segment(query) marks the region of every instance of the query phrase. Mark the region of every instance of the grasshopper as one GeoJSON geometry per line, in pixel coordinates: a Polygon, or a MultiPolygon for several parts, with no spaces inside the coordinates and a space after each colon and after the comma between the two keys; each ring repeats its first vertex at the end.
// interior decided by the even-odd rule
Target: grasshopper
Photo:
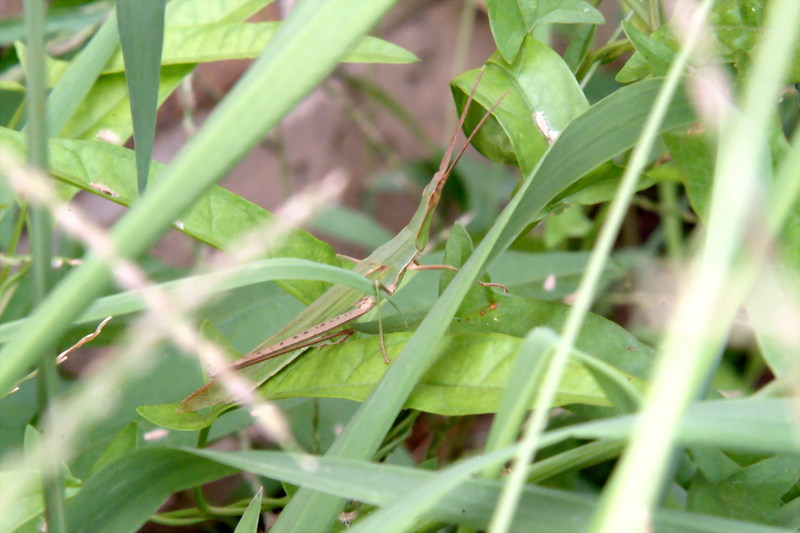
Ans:
{"type": "MultiPolygon", "coordinates": [[[[375,295],[365,295],[356,289],[339,285],[331,287],[301,313],[250,353],[233,363],[225,371],[235,371],[255,388],[288,364],[309,347],[340,337],[335,343],[344,342],[354,330],[341,327],[365,314],[377,305],[379,289],[392,296],[407,269],[453,268],[442,265],[421,266],[416,261],[428,244],[431,221],[443,188],[450,174],[478,130],[502,100],[505,94],[485,114],[451,164],[451,160],[458,134],[462,127],[482,73],[482,69],[472,89],[437,171],[423,191],[421,201],[410,222],[397,235],[374,251],[354,267],[354,271],[374,281],[376,288],[375,295]]],[[[235,401],[217,378],[213,379],[182,401],[181,411],[189,411],[235,401]]],[[[380,334],[381,347],[385,361],[389,363],[382,337],[380,334]]]]}

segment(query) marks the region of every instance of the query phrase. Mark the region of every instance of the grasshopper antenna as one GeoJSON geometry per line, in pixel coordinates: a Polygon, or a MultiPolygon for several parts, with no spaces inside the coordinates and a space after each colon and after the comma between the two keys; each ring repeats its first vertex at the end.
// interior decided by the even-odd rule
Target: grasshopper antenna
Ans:
{"type": "MultiPolygon", "coordinates": [[[[447,173],[450,173],[456,165],[481,127],[498,106],[509,93],[510,89],[504,92],[500,97],[489,109],[484,115],[473,130],[468,137],[466,142],[457,155],[450,166],[447,169],[447,173]]],[[[462,128],[469,104],[472,100],[473,95],[477,86],[477,80],[469,97],[468,103],[465,107],[465,109],[459,122],[459,130],[462,128]]],[[[481,72],[482,75],[483,70],[481,72]]]]}

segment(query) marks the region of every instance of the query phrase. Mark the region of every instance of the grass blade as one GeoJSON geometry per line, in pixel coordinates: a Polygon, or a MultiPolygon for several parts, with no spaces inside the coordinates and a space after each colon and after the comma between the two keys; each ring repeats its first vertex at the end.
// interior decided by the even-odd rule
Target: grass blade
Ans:
{"type": "Polygon", "coordinates": [[[137,179],[139,195],[143,194],[146,187],[149,168],[154,144],[161,57],[164,34],[164,16],[166,0],[150,0],[146,2],[135,0],[119,0],[116,5],[120,40],[125,64],[125,72],[129,93],[134,135],[137,169],[137,179]]]}

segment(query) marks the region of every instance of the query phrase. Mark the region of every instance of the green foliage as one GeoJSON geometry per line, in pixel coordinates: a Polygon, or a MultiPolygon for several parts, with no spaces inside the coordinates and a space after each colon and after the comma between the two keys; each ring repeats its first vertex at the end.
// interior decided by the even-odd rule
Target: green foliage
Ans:
{"type": "MultiPolygon", "coordinates": [[[[114,8],[103,2],[54,2],[42,21],[0,20],[0,43],[14,44],[0,60],[0,465],[0,531],[38,531],[46,518],[49,531],[137,531],[146,523],[258,532],[260,516],[273,514],[272,531],[331,531],[341,516],[354,531],[429,531],[455,527],[497,531],[670,531],[792,531],[800,527],[798,477],[796,328],[799,296],[800,138],[797,109],[777,108],[780,96],[795,102],[800,70],[800,7],[794,3],[730,0],[704,1],[710,31],[692,57],[692,25],[670,26],[665,1],[631,0],[616,21],[587,0],[486,1],[489,25],[497,48],[478,69],[457,73],[450,86],[459,113],[476,91],[463,128],[467,136],[499,101],[471,142],[488,163],[467,155],[454,173],[431,222],[431,245],[419,262],[451,269],[417,273],[410,264],[371,264],[366,274],[335,255],[332,244],[283,221],[301,211],[316,211],[304,227],[370,252],[393,237],[368,208],[295,205],[277,215],[218,185],[228,172],[341,63],[383,63],[410,73],[415,54],[371,34],[395,1],[303,0],[280,22],[250,21],[270,0],[181,0],[142,3],[119,0],[114,8]],[[352,323],[353,338],[327,345],[311,337],[247,400],[187,412],[179,402],[210,379],[224,379],[223,366],[260,345],[333,285],[381,300],[352,323]],[[152,161],[157,110],[201,62],[256,59],[171,163],[152,161]],[[154,254],[154,244],[170,228],[226,255],[247,257],[244,265],[216,264],[196,253],[193,268],[168,268],[154,254]],[[62,217],[67,232],[52,232],[48,209],[80,211],[78,193],[121,205],[126,213],[106,231],[62,217]],[[85,373],[64,372],[55,381],[51,351],[69,348],[111,314],[115,319],[91,342],[108,352],[85,373]],[[696,99],[710,63],[730,77],[726,102],[696,99]],[[52,241],[54,257],[82,258],[48,288],[30,272],[47,264],[52,241]],[[245,471],[234,494],[211,505],[203,497],[202,485],[245,471]],[[45,56],[34,32],[79,44],[68,55],[45,56]],[[752,320],[753,343],[727,337],[742,305],[752,320]],[[394,295],[372,283],[388,267],[408,270],[394,295]],[[36,177],[20,164],[28,157],[54,178],[44,200],[36,177]],[[189,508],[159,510],[171,494],[194,490],[189,508]],[[617,29],[611,42],[595,44],[595,30],[605,24],[617,29]],[[682,280],[674,296],[661,290],[668,270],[682,280]],[[222,439],[242,449],[203,449],[222,439]],[[626,51],[632,52],[623,66],[604,66],[626,51]],[[133,134],[136,151],[122,147],[133,134]],[[450,224],[456,207],[466,216],[450,224]],[[644,524],[630,509],[648,514],[644,524]]],[[[387,109],[417,138],[425,133],[413,116],[363,72],[337,75],[360,97],[358,121],[372,120],[373,105],[387,109]]],[[[372,181],[373,193],[408,191],[394,171],[372,181]]],[[[393,165],[411,175],[438,163],[395,160],[393,165]]]]}

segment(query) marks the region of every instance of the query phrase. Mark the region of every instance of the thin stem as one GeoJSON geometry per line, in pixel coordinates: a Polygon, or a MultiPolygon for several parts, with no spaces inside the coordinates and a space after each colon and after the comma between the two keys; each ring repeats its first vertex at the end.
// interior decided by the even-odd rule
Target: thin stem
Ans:
{"type": "Polygon", "coordinates": [[[667,251],[670,258],[673,262],[678,262],[684,257],[684,250],[682,228],[682,220],[680,214],[680,208],[678,204],[677,189],[677,185],[672,182],[659,182],[658,187],[661,204],[661,210],[667,251]]]}
{"type": "MultiPolygon", "coordinates": [[[[16,254],[16,250],[20,240],[25,225],[25,221],[28,211],[28,207],[26,203],[21,203],[19,207],[19,211],[7,250],[4,252],[8,256],[12,256],[16,254]]],[[[6,265],[0,271],[0,284],[6,280],[10,272],[11,265],[6,265]]],[[[0,291],[0,297],[2,297],[2,291],[0,291]]]]}
{"type": "MultiPolygon", "coordinates": [[[[28,121],[25,127],[28,138],[28,164],[45,172],[48,166],[47,147],[46,92],[46,60],[44,26],[46,4],[40,0],[26,0],[24,4],[25,10],[25,32],[28,48],[26,63],[28,121]]],[[[30,225],[29,229],[33,262],[33,301],[37,305],[46,300],[51,284],[51,259],[52,219],[46,206],[32,206],[30,210],[30,225]]],[[[53,533],[65,532],[67,528],[64,509],[64,484],[60,465],[49,459],[54,455],[43,449],[41,453],[42,473],[47,529],[53,533]]],[[[53,397],[58,396],[58,378],[54,360],[44,354],[55,351],[49,344],[40,355],[40,375],[38,393],[40,415],[46,413],[53,397]]]]}

